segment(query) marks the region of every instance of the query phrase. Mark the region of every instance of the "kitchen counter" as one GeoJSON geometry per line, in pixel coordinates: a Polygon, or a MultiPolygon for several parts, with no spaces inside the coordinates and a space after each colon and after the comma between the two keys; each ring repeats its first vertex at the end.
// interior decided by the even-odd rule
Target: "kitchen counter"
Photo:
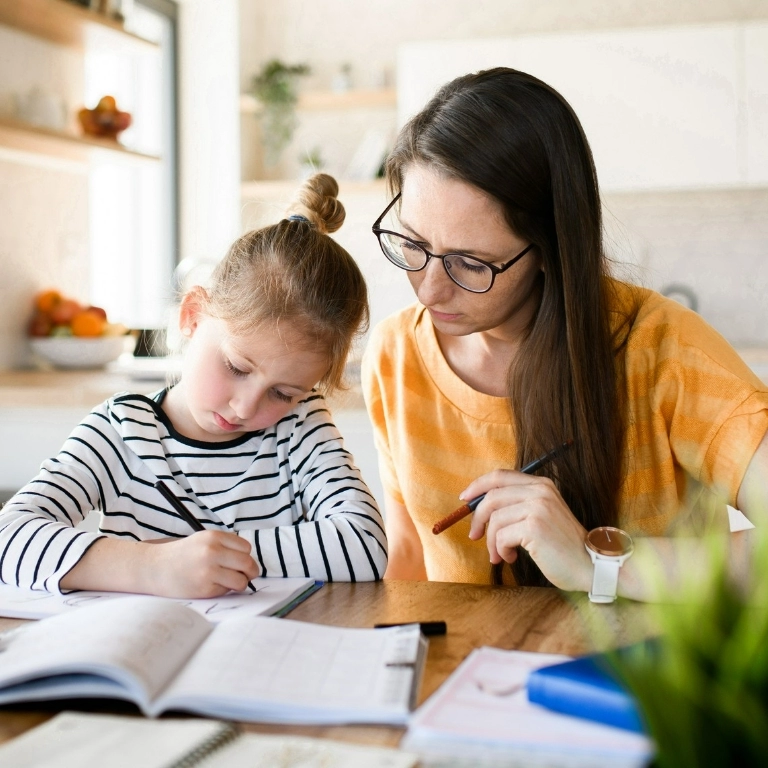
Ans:
{"type": "MultiPolygon", "coordinates": [[[[97,370],[28,370],[0,371],[0,408],[78,408],[86,412],[101,402],[118,392],[127,391],[140,394],[150,394],[165,385],[166,378],[159,366],[155,371],[144,369],[133,373],[125,369],[116,368],[97,370]]],[[[345,391],[336,393],[329,400],[332,410],[365,408],[358,386],[345,391]]]]}

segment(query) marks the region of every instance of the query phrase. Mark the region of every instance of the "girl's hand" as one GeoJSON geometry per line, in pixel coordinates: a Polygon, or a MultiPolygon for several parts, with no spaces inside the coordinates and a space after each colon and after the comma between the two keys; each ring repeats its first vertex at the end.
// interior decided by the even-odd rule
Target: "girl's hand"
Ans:
{"type": "Polygon", "coordinates": [[[469,538],[477,541],[485,533],[491,563],[515,562],[517,546],[525,548],[543,573],[555,586],[568,591],[589,591],[591,587],[593,566],[584,545],[587,532],[575,518],[550,479],[508,470],[496,470],[477,479],[461,494],[461,498],[468,500],[485,493],[485,497],[473,514],[469,538]]]}
{"type": "Polygon", "coordinates": [[[146,591],[166,597],[199,598],[217,597],[231,590],[244,591],[249,581],[259,575],[258,565],[251,556],[251,546],[247,541],[232,533],[213,531],[201,531],[185,538],[165,541],[148,548],[146,552],[149,567],[146,575],[149,581],[146,591]]]}

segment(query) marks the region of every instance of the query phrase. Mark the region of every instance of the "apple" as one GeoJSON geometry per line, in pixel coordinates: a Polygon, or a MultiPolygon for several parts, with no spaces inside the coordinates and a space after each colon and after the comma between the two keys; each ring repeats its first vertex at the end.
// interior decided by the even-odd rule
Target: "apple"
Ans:
{"type": "Polygon", "coordinates": [[[28,332],[30,336],[37,337],[44,337],[49,335],[53,327],[50,317],[45,312],[37,311],[33,316],[28,327],[28,332]]]}
{"type": "Polygon", "coordinates": [[[94,305],[91,305],[86,308],[86,311],[93,313],[101,317],[102,320],[107,321],[107,315],[106,311],[102,308],[94,305]]]}
{"type": "Polygon", "coordinates": [[[51,321],[55,326],[62,325],[68,325],[77,314],[82,311],[83,307],[75,300],[65,298],[56,304],[49,313],[51,321]]]}

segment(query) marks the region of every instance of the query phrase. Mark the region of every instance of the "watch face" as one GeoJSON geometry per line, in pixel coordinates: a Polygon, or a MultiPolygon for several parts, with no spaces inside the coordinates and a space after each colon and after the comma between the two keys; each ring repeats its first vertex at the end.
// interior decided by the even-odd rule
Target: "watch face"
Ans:
{"type": "Polygon", "coordinates": [[[597,553],[605,556],[618,557],[628,554],[632,551],[633,547],[632,539],[627,533],[620,529],[613,527],[604,526],[596,528],[590,531],[587,536],[587,543],[590,548],[597,553]]]}

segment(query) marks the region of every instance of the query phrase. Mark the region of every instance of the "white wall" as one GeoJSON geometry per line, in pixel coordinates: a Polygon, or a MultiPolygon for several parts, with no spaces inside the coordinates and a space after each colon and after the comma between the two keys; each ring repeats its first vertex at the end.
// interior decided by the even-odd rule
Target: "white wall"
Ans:
{"type": "Polygon", "coordinates": [[[263,61],[278,55],[286,61],[308,61],[315,73],[308,86],[326,89],[341,62],[351,62],[358,86],[369,85],[383,66],[394,69],[398,45],[417,40],[442,40],[496,37],[558,31],[592,31],[600,29],[659,26],[768,18],[768,0],[612,0],[487,0],[470,4],[463,0],[392,0],[362,3],[356,0],[240,0],[241,83],[245,86],[263,61]]]}
{"type": "Polygon", "coordinates": [[[398,57],[398,108],[400,124],[420,110],[441,85],[462,74],[498,66],[513,67],[536,76],[558,90],[574,108],[590,142],[603,191],[687,189],[768,185],[768,135],[758,129],[768,121],[768,69],[764,65],[764,51],[768,50],[768,23],[741,22],[652,28],[553,33],[486,39],[417,42],[401,45],[398,57]]]}

